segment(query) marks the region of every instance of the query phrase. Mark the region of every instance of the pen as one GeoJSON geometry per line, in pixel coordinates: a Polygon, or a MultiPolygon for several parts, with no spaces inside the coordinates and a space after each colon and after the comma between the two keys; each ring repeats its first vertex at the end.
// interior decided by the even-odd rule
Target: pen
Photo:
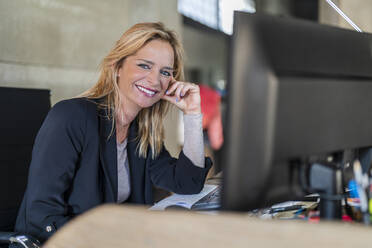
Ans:
{"type": "Polygon", "coordinates": [[[294,205],[290,206],[282,207],[271,208],[269,212],[271,214],[281,212],[287,211],[298,210],[303,208],[303,205],[294,205]]]}

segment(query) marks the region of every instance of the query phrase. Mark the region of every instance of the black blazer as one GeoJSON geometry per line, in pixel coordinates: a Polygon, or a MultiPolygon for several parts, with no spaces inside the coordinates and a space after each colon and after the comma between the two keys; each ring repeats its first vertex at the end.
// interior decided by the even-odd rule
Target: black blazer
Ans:
{"type": "MultiPolygon", "coordinates": [[[[18,214],[15,230],[30,234],[38,238],[43,242],[65,223],[75,216],[80,214],[102,203],[115,203],[117,199],[117,169],[116,138],[115,129],[110,137],[113,122],[107,119],[105,111],[97,107],[96,101],[80,98],[76,98],[57,103],[51,110],[45,120],[35,140],[29,174],[27,188],[18,214]]],[[[210,159],[206,159],[204,168],[197,167],[181,152],[178,159],[172,158],[165,147],[154,161],[151,157],[151,149],[149,149],[147,158],[140,157],[136,151],[137,143],[136,139],[138,127],[134,120],[129,129],[127,151],[130,170],[131,194],[127,202],[142,204],[153,204],[153,185],[172,192],[184,194],[192,194],[200,192],[204,184],[206,175],[211,165],[210,159]]]]}

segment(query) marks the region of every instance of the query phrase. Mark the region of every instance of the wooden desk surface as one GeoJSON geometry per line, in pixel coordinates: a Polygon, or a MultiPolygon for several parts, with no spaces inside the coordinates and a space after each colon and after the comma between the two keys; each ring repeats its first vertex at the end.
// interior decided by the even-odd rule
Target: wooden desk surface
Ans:
{"type": "Polygon", "coordinates": [[[185,211],[150,211],[142,207],[130,206],[106,205],[89,211],[73,220],[56,233],[46,244],[46,248],[77,247],[81,248],[110,247],[150,247],[154,248],[173,247],[185,247],[189,248],[204,247],[221,247],[225,248],[246,247],[297,247],[305,248],[310,247],[335,247],[339,248],[372,247],[372,228],[356,224],[336,223],[311,223],[299,221],[273,220],[263,220],[236,213],[225,213],[217,215],[210,215],[185,211]]]}

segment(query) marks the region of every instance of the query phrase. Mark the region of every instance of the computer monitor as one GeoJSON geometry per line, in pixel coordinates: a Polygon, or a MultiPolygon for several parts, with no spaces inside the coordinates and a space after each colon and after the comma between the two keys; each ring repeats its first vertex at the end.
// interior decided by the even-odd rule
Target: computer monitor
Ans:
{"type": "Polygon", "coordinates": [[[227,98],[227,113],[223,156],[224,174],[222,194],[222,208],[226,210],[246,211],[268,206],[277,202],[296,199],[306,193],[303,185],[310,173],[302,171],[302,165],[313,161],[325,164],[332,161],[328,155],[341,154],[341,161],[345,150],[352,151],[372,146],[372,35],[319,24],[309,21],[240,12],[235,12],[231,51],[230,74],[227,98]]]}

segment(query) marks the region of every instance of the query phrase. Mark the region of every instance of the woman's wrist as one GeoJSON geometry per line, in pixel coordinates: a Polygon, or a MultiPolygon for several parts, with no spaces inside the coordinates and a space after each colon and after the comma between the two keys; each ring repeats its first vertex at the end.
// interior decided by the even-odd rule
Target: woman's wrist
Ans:
{"type": "Polygon", "coordinates": [[[199,106],[198,108],[192,109],[183,110],[184,115],[194,115],[201,114],[201,109],[199,106]]]}

